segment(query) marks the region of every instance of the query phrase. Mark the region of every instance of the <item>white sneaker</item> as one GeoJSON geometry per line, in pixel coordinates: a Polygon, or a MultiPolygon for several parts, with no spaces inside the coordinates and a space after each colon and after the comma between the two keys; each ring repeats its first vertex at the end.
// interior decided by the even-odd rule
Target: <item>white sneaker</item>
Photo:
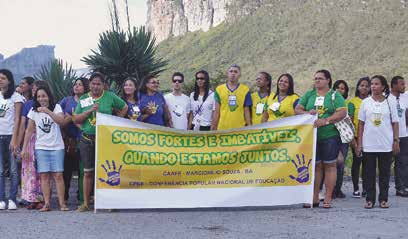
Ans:
{"type": "Polygon", "coordinates": [[[0,210],[5,210],[6,208],[6,203],[4,201],[0,201],[0,210]]]}
{"type": "Polygon", "coordinates": [[[10,200],[8,200],[8,209],[11,210],[16,210],[17,208],[17,207],[14,201],[10,200]]]}

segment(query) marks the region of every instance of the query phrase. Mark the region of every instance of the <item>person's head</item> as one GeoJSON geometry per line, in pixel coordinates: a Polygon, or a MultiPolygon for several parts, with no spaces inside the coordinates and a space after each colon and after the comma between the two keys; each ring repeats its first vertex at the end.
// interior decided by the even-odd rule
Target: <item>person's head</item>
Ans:
{"type": "Polygon", "coordinates": [[[270,95],[272,83],[272,78],[270,74],[266,72],[262,71],[261,73],[260,71],[256,79],[256,85],[259,89],[264,88],[266,87],[268,94],[269,95],[270,95]]]}
{"type": "Polygon", "coordinates": [[[32,96],[32,87],[35,80],[34,78],[30,76],[25,76],[21,81],[19,85],[22,91],[21,94],[25,95],[26,97],[28,96],[31,100],[32,96]]]}
{"type": "Polygon", "coordinates": [[[401,76],[394,76],[391,81],[391,88],[393,92],[404,93],[405,91],[405,82],[403,77],[401,76]]]}
{"type": "Polygon", "coordinates": [[[184,76],[183,74],[179,72],[175,72],[172,76],[172,84],[173,90],[177,91],[181,91],[184,80],[184,76]]]}
{"type": "Polygon", "coordinates": [[[73,95],[81,96],[86,93],[89,92],[89,81],[88,79],[84,77],[79,77],[81,78],[77,78],[74,82],[72,91],[73,93],[73,95]]]}
{"type": "Polygon", "coordinates": [[[274,97],[276,97],[278,96],[280,92],[286,92],[287,95],[293,95],[294,93],[294,82],[293,78],[290,73],[286,73],[279,76],[277,82],[276,92],[274,97]]]}
{"type": "Polygon", "coordinates": [[[208,96],[209,91],[210,87],[210,80],[208,72],[204,70],[199,70],[201,71],[196,72],[195,77],[194,96],[194,100],[197,101],[199,96],[200,90],[200,89],[204,89],[204,94],[203,101],[205,101],[208,96]]]}
{"type": "Polygon", "coordinates": [[[140,88],[140,92],[145,94],[151,92],[149,93],[154,93],[159,91],[159,86],[160,82],[159,81],[155,76],[151,75],[148,75],[143,81],[140,88]]]}
{"type": "Polygon", "coordinates": [[[6,69],[0,69],[0,88],[3,94],[4,99],[10,99],[13,94],[15,90],[15,85],[14,78],[12,72],[6,69]]]}
{"type": "Polygon", "coordinates": [[[241,70],[240,66],[236,64],[232,64],[228,69],[227,74],[228,81],[232,82],[230,83],[234,83],[238,82],[239,78],[240,78],[241,70]]]}
{"type": "Polygon", "coordinates": [[[138,97],[137,90],[138,87],[136,79],[132,77],[127,77],[123,83],[122,89],[123,95],[122,99],[126,100],[127,97],[133,97],[135,101],[138,101],[138,97]]]}
{"type": "Polygon", "coordinates": [[[344,98],[345,99],[347,99],[348,98],[349,88],[346,82],[347,81],[342,80],[338,80],[334,83],[333,88],[333,90],[335,90],[339,92],[344,98]]]}
{"type": "Polygon", "coordinates": [[[360,78],[357,83],[356,87],[355,96],[357,97],[364,96],[368,96],[370,93],[371,95],[371,87],[370,89],[371,82],[369,77],[367,76],[360,78]]]}
{"type": "Polygon", "coordinates": [[[390,93],[389,86],[385,77],[381,75],[376,75],[371,78],[371,89],[372,95],[379,95],[384,94],[387,98],[390,93]]]}
{"type": "Polygon", "coordinates": [[[324,69],[316,72],[314,76],[315,86],[316,89],[320,89],[328,87],[329,88],[333,87],[332,86],[332,80],[331,75],[329,71],[324,69]]]}
{"type": "Polygon", "coordinates": [[[36,111],[37,111],[38,107],[46,107],[51,111],[53,111],[55,106],[55,103],[54,98],[49,88],[50,87],[39,86],[33,98],[33,110],[36,111]]]}
{"type": "Polygon", "coordinates": [[[99,96],[103,93],[105,85],[105,77],[102,73],[96,72],[92,74],[89,79],[90,85],[90,91],[93,96],[99,96]]]}
{"type": "Polygon", "coordinates": [[[16,92],[20,94],[23,94],[22,88],[18,85],[15,89],[15,93],[16,92]]]}
{"type": "Polygon", "coordinates": [[[32,96],[34,97],[35,94],[38,88],[43,87],[48,87],[49,89],[49,85],[47,81],[43,80],[37,80],[36,82],[35,80],[32,86],[32,96]]]}

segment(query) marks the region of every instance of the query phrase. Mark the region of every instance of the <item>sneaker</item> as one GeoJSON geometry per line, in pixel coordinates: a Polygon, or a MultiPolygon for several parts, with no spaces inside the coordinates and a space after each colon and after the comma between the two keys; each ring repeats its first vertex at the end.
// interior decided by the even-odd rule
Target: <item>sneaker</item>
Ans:
{"type": "Polygon", "coordinates": [[[396,196],[407,197],[408,197],[408,192],[404,190],[396,190],[396,196]]]}
{"type": "Polygon", "coordinates": [[[324,201],[325,195],[323,191],[320,191],[319,194],[319,201],[324,201]]]}
{"type": "Polygon", "coordinates": [[[359,191],[355,191],[355,193],[354,191],[352,195],[353,197],[354,198],[361,198],[361,195],[359,191]]]}
{"type": "Polygon", "coordinates": [[[4,201],[0,201],[0,210],[5,210],[6,208],[6,203],[4,201]]]}
{"type": "Polygon", "coordinates": [[[76,211],[79,212],[85,212],[90,211],[89,207],[84,204],[83,204],[79,206],[76,211]]]}
{"type": "Polygon", "coordinates": [[[8,209],[11,210],[16,210],[17,208],[17,207],[14,201],[12,200],[8,200],[8,209]]]}

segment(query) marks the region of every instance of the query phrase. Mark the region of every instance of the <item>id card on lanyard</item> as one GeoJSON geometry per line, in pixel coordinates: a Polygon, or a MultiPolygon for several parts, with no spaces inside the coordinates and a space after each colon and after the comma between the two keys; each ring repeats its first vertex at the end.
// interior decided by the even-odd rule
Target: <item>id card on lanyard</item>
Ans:
{"type": "Polygon", "coordinates": [[[319,96],[318,98],[317,96],[314,104],[315,107],[320,107],[324,105],[324,98],[326,97],[319,96]]]}
{"type": "Polygon", "coordinates": [[[236,107],[237,105],[237,99],[236,95],[229,95],[228,98],[228,105],[231,107],[236,107]]]}

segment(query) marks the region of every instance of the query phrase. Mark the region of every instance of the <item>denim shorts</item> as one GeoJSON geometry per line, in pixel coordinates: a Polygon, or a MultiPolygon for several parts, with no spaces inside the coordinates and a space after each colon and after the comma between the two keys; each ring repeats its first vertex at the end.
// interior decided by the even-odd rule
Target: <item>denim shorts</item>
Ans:
{"type": "Polygon", "coordinates": [[[37,172],[40,173],[49,173],[47,172],[56,173],[60,173],[64,171],[64,149],[58,150],[48,150],[36,149],[35,152],[35,158],[37,166],[37,172]]]}
{"type": "Polygon", "coordinates": [[[324,164],[336,163],[339,153],[340,150],[341,140],[339,136],[335,136],[330,138],[317,141],[316,152],[316,163],[323,161],[324,164]]]}

